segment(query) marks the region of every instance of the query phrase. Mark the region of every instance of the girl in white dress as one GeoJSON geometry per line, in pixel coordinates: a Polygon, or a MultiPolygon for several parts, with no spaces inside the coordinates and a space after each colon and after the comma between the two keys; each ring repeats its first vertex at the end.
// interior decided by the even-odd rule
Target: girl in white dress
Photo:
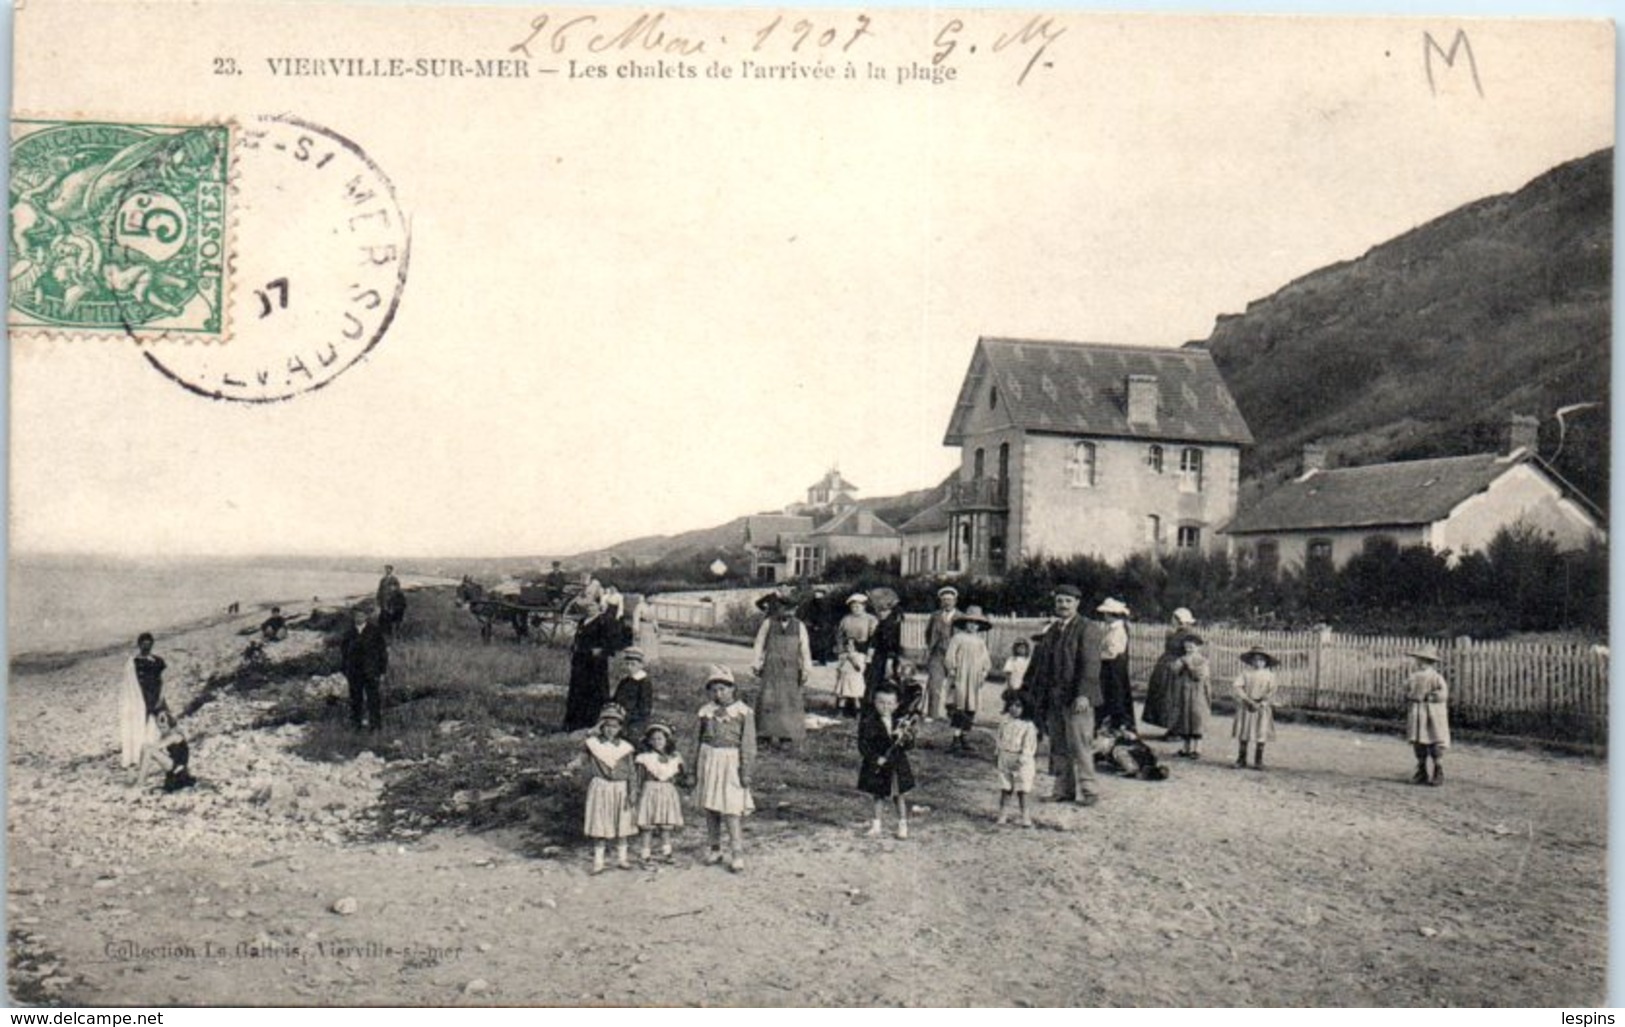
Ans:
{"type": "Polygon", "coordinates": [[[647,863],[652,860],[652,844],[654,835],[658,834],[661,842],[660,859],[668,864],[674,859],[670,833],[684,825],[678,786],[684,774],[684,761],[675,746],[672,728],[662,722],[649,725],[644,737],[644,750],[635,757],[639,790],[635,822],[642,833],[641,861],[647,863]]]}
{"type": "Polygon", "coordinates": [[[604,872],[607,841],[613,839],[617,845],[617,866],[622,869],[633,869],[628,856],[628,838],[637,833],[634,815],[634,747],[620,736],[626,713],[617,705],[612,703],[602,708],[595,734],[588,736],[584,742],[585,760],[591,774],[586,792],[584,834],[595,841],[592,874],[604,872]]]}

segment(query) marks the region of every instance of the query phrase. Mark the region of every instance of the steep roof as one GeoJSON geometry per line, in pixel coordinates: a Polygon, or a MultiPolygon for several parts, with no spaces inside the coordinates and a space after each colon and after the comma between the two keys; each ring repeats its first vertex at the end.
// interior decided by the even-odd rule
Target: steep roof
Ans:
{"type": "Polygon", "coordinates": [[[870,511],[860,507],[851,507],[811,531],[814,536],[832,536],[897,537],[898,531],[881,518],[870,511]]]}
{"type": "Polygon", "coordinates": [[[856,491],[858,487],[844,478],[837,468],[831,468],[821,479],[809,488],[813,489],[826,488],[833,492],[850,491],[856,491]]]}
{"type": "Polygon", "coordinates": [[[947,529],[949,525],[948,506],[947,500],[926,508],[905,522],[897,529],[900,535],[940,532],[947,529]]]}
{"type": "Polygon", "coordinates": [[[1497,479],[1526,460],[1487,454],[1377,464],[1322,471],[1285,483],[1238,513],[1224,530],[1229,534],[1319,529],[1428,524],[1442,520],[1463,501],[1490,486],[1497,479]]]}
{"type": "Polygon", "coordinates": [[[805,516],[774,514],[751,515],[746,518],[745,535],[745,543],[759,546],[776,545],[780,536],[786,534],[806,533],[813,528],[813,518],[805,516]]]}
{"type": "Polygon", "coordinates": [[[945,445],[959,445],[965,437],[968,420],[978,401],[986,402],[988,385],[997,385],[999,398],[1015,428],[1066,434],[1227,443],[1247,446],[1253,439],[1209,351],[1199,347],[1165,348],[983,337],[979,340],[946,433],[945,445]],[[1156,423],[1130,423],[1127,416],[1127,380],[1130,375],[1154,375],[1158,394],[1156,423]]]}

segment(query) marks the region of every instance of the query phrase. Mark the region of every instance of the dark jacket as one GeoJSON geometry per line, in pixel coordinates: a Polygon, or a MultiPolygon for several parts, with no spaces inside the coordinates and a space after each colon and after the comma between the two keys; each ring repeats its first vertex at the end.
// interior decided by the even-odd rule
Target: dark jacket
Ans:
{"type": "Polygon", "coordinates": [[[1057,710],[1065,710],[1079,697],[1086,698],[1092,706],[1099,706],[1103,699],[1100,682],[1099,643],[1104,634],[1101,625],[1076,615],[1069,623],[1054,622],[1047,628],[1036,644],[1024,686],[1032,692],[1040,712],[1046,717],[1057,710]]]}
{"type": "Polygon", "coordinates": [[[360,631],[352,623],[346,627],[340,643],[342,671],[347,678],[379,679],[383,676],[388,666],[388,652],[387,643],[381,627],[370,619],[360,631]]]}
{"type": "MultiPolygon", "coordinates": [[[[894,747],[895,735],[888,731],[880,715],[872,707],[865,709],[859,721],[857,739],[861,762],[858,784],[860,790],[881,798],[891,796],[894,776],[898,795],[913,789],[915,783],[907,752],[907,742],[894,747]],[[883,757],[887,760],[883,766],[879,762],[883,757]]],[[[901,714],[893,719],[894,731],[901,714]]]]}

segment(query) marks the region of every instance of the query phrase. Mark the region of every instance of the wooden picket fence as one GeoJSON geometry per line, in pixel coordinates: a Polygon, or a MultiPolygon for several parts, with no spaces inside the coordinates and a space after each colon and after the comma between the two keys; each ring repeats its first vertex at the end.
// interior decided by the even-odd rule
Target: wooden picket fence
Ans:
{"type": "MultiPolygon", "coordinates": [[[[1607,745],[1609,660],[1605,649],[1580,643],[1492,642],[1342,635],[1331,631],[1261,631],[1205,626],[1200,628],[1213,667],[1216,698],[1222,698],[1240,670],[1239,655],[1258,645],[1282,662],[1276,670],[1282,707],[1387,718],[1403,717],[1406,707],[1406,681],[1414,668],[1407,652],[1431,644],[1440,652],[1439,668],[1449,684],[1452,725],[1490,732],[1607,745]]],[[[1142,689],[1165,646],[1166,628],[1130,625],[1130,678],[1142,689]]],[[[1042,632],[1047,619],[994,617],[988,640],[995,668],[1001,666],[1013,642],[1042,632]]],[[[904,650],[919,658],[924,652],[925,614],[907,614],[903,631],[904,650]]]]}

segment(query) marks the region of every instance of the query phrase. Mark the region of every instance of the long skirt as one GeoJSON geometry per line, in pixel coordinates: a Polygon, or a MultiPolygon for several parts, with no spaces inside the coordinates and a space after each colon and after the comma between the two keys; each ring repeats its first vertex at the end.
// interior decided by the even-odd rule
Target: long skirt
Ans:
{"type": "Polygon", "coordinates": [[[647,780],[637,803],[636,821],[639,828],[659,827],[680,827],[684,824],[679,793],[674,782],[647,780]]]}
{"type": "Polygon", "coordinates": [[[935,719],[942,719],[946,717],[946,706],[947,674],[944,653],[931,653],[927,661],[926,706],[926,716],[935,719]]]}
{"type": "Polygon", "coordinates": [[[144,745],[157,742],[160,735],[155,718],[147,713],[139,684],[132,668],[127,670],[125,678],[120,687],[119,734],[121,750],[121,762],[124,767],[134,767],[138,765],[144,745]]]}
{"type": "Polygon", "coordinates": [[[702,744],[699,753],[696,770],[698,802],[705,811],[729,815],[743,815],[754,811],[754,803],[750,791],[741,784],[739,773],[740,757],[738,748],[718,748],[702,744]]]}
{"type": "Polygon", "coordinates": [[[650,622],[642,622],[639,626],[636,636],[636,645],[644,652],[646,664],[654,664],[660,660],[660,638],[657,624],[650,622]]]}
{"type": "Polygon", "coordinates": [[[1100,665],[1103,700],[1104,721],[1106,726],[1131,730],[1136,729],[1127,656],[1112,660],[1103,660],[1100,665]]]}
{"type": "Polygon", "coordinates": [[[628,800],[628,786],[626,781],[611,781],[597,776],[589,781],[586,796],[584,833],[588,838],[613,839],[628,837],[637,833],[633,811],[628,800]]]}
{"type": "Polygon", "coordinates": [[[837,667],[835,695],[839,699],[863,699],[866,689],[865,672],[868,662],[868,655],[860,652],[843,655],[837,667]]]}
{"type": "Polygon", "coordinates": [[[1150,675],[1144,704],[1140,717],[1142,723],[1165,728],[1170,726],[1174,717],[1173,702],[1174,665],[1181,656],[1165,654],[1159,658],[1150,675]]]}
{"type": "Polygon", "coordinates": [[[797,744],[805,740],[805,703],[802,689],[799,683],[799,672],[793,665],[776,668],[770,664],[764,668],[761,687],[755,706],[758,738],[787,738],[797,744]]]}
{"type": "Polygon", "coordinates": [[[566,700],[566,707],[562,730],[573,731],[594,726],[603,707],[609,701],[608,660],[606,656],[594,656],[589,652],[574,652],[571,657],[571,669],[566,700]]]}
{"type": "Polygon", "coordinates": [[[1272,706],[1265,704],[1251,711],[1238,705],[1233,724],[1232,735],[1242,743],[1263,743],[1273,741],[1275,737],[1275,723],[1272,706]]]}
{"type": "Polygon", "coordinates": [[[1201,738],[1206,732],[1207,723],[1211,710],[1210,688],[1207,681],[1181,676],[1176,678],[1172,692],[1173,715],[1167,725],[1169,734],[1191,738],[1201,738]]]}

